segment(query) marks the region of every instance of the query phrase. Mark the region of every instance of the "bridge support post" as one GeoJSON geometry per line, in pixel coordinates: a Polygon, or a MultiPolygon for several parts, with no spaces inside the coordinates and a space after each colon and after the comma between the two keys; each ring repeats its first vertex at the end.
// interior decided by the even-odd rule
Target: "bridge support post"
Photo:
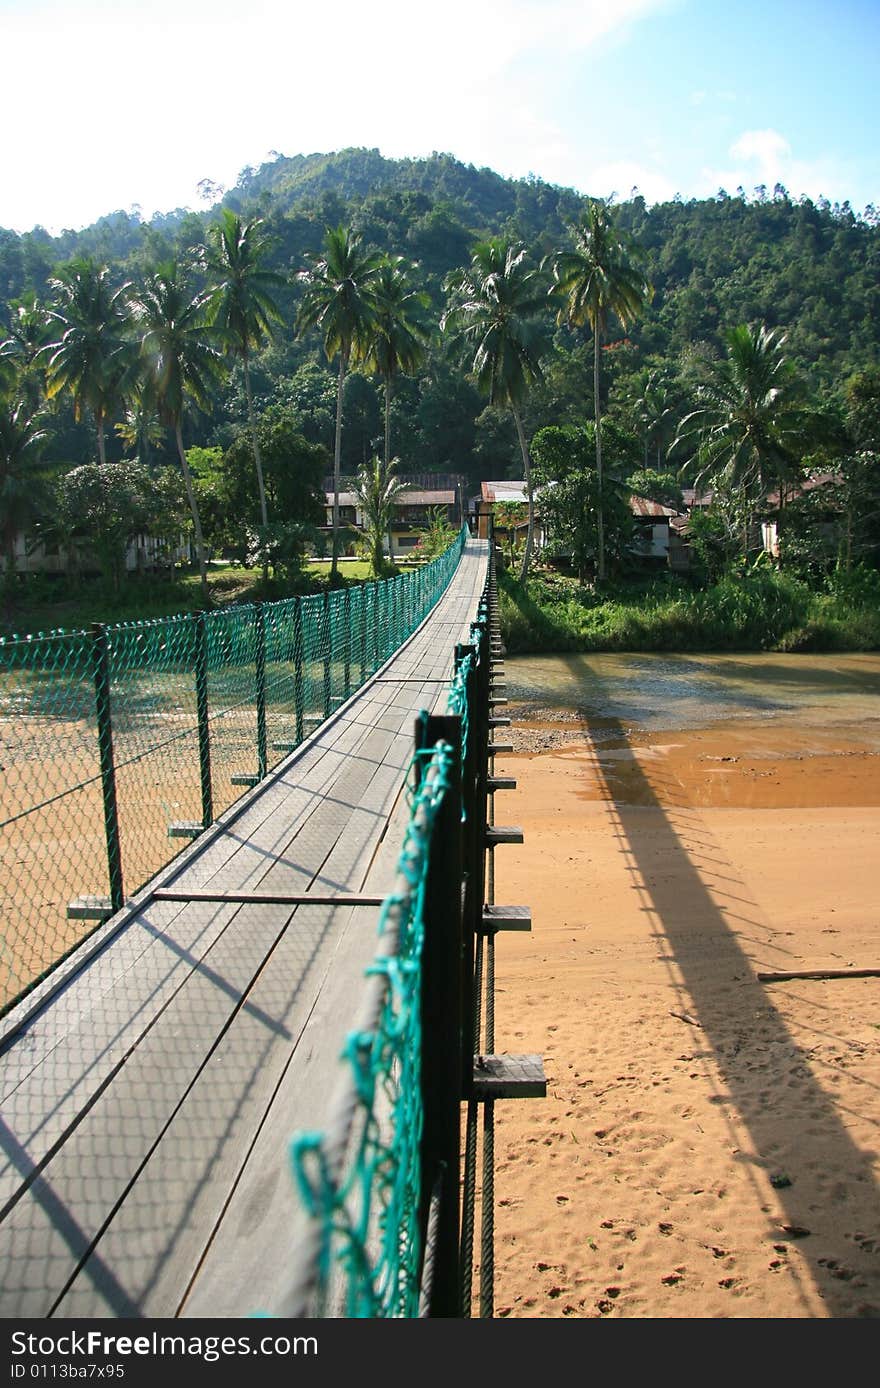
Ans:
{"type": "Polygon", "coordinates": [[[426,1232],[434,1191],[437,1201],[434,1242],[429,1252],[432,1268],[428,1306],[430,1317],[457,1318],[462,1314],[459,1275],[459,1197],[460,1113],[463,1055],[471,1056],[470,1037],[465,1044],[463,1028],[462,851],[461,720],[455,717],[436,716],[421,720],[416,726],[416,745],[418,752],[444,740],[452,746],[450,785],[434,823],[425,891],[421,1002],[423,1129],[421,1151],[420,1228],[426,1232]]]}
{"type": "Polygon", "coordinates": [[[295,739],[298,746],[304,738],[303,636],[302,600],[297,596],[294,600],[293,617],[293,640],[295,739]]]}
{"type": "Polygon", "coordinates": [[[193,631],[194,637],[194,654],[200,776],[202,815],[202,828],[208,828],[213,822],[212,778],[211,766],[207,660],[207,638],[205,612],[199,612],[195,618],[193,631]]]}
{"type": "Polygon", "coordinates": [[[321,639],[323,658],[323,718],[328,719],[331,709],[331,630],[330,597],[329,590],[325,590],[323,595],[321,629],[322,634],[321,639]]]}
{"type": "Polygon", "coordinates": [[[256,706],[258,779],[262,780],[267,772],[266,684],[265,671],[265,620],[264,605],[258,602],[255,607],[255,700],[256,706]]]}
{"type": "Polygon", "coordinates": [[[103,801],[110,896],[110,903],[114,913],[124,905],[122,866],[111,709],[111,687],[107,633],[103,624],[95,623],[92,627],[92,655],[98,742],[103,801]]]}

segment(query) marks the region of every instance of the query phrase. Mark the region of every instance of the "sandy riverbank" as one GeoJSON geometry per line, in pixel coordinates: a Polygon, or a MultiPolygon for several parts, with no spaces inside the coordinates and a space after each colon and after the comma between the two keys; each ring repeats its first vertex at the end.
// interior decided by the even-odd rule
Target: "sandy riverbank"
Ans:
{"type": "Polygon", "coordinates": [[[877,884],[880,803],[880,755],[857,725],[824,734],[788,722],[760,731],[716,724],[711,730],[635,735],[605,726],[596,745],[575,722],[536,720],[516,730],[517,753],[497,759],[497,771],[518,776],[518,790],[498,797],[498,820],[525,828],[525,846],[498,851],[496,900],[533,906],[534,934],[500,936],[497,955],[496,1050],[543,1052],[549,1082],[547,1100],[498,1104],[496,1139],[496,1315],[520,1317],[880,1317],[880,978],[765,983],[755,976],[762,971],[880,966],[880,911],[877,884]]]}

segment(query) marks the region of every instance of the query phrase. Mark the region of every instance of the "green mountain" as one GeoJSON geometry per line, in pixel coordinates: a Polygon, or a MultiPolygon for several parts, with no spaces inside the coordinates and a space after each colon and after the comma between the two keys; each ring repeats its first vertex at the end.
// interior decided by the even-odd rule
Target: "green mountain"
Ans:
{"type": "MultiPolygon", "coordinates": [[[[627,334],[611,334],[604,377],[609,407],[623,410],[639,371],[651,367],[680,382],[687,379],[688,362],[723,351],[723,332],[738,323],[762,321],[787,332],[787,348],[819,400],[835,399],[849,376],[880,361],[880,218],[876,212],[791,197],[779,187],[648,206],[637,194],[620,204],[620,221],[644,248],[654,301],[627,334]]],[[[0,331],[11,323],[14,301],[31,294],[46,299],[52,271],[74,255],[89,255],[109,265],[119,278],[137,278],[146,266],[197,246],[221,205],[264,218],[275,239],[274,267],[286,277],[289,286],[282,296],[287,325],[292,323],[299,293],[294,275],[319,248],[326,226],[349,222],[374,246],[418,262],[437,322],[443,308],[443,277],[468,259],[476,239],[507,232],[524,240],[536,262],[565,243],[567,223],[585,202],[580,193],[535,179],[511,180],[438,152],[425,159],[388,160],[376,149],[347,149],[335,153],[282,156],[245,171],[216,207],[197,213],[179,209],[146,222],[116,211],[85,230],[52,237],[39,228],[24,235],[0,229],[0,331]]],[[[395,446],[408,466],[488,474],[517,465],[511,425],[484,403],[438,341],[418,379],[402,382],[395,405],[395,446]]],[[[257,404],[287,404],[300,415],[307,438],[325,439],[329,374],[314,341],[297,342],[289,325],[254,364],[257,404]]],[[[589,411],[588,335],[557,329],[560,357],[545,391],[537,393],[527,421],[533,429],[589,411]]],[[[379,396],[374,383],[354,375],[346,395],[346,468],[356,467],[381,433],[379,396]]],[[[201,444],[226,444],[242,414],[241,381],[235,374],[211,419],[190,419],[189,440],[201,444]]],[[[91,447],[85,427],[66,420],[57,445],[64,459],[79,461],[91,447]]]]}

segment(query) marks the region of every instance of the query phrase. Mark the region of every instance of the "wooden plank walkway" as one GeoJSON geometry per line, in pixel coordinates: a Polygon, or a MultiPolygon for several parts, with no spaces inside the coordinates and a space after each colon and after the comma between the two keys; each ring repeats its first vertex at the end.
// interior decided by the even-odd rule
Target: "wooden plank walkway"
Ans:
{"type": "Polygon", "coordinates": [[[242,1316],[277,1305],[291,1271],[297,1205],[287,1149],[294,1130],[323,1127],[338,1078],[341,1046],[357,1015],[364,970],[376,954],[379,907],[327,904],[326,897],[349,893],[381,897],[391,886],[407,816],[402,786],[411,757],[415,713],[445,707],[454,643],[466,639],[486,575],[487,543],[470,540],[449,589],[413,639],[316,733],[145,888],[40,990],[4,1019],[0,1076],[0,1315],[7,1317],[107,1317],[242,1316]],[[154,892],[317,896],[318,904],[165,899],[154,892]]]}

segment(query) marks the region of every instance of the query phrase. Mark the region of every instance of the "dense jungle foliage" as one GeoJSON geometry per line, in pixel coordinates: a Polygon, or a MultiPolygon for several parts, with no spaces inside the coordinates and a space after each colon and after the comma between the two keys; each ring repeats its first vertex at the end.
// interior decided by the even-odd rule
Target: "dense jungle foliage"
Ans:
{"type": "MultiPolygon", "coordinates": [[[[14,595],[15,536],[26,532],[68,552],[83,532],[118,594],[125,545],[134,533],[192,536],[207,602],[206,554],[228,554],[295,581],[310,535],[322,521],[323,480],[330,474],[375,482],[375,555],[395,493],[408,474],[459,473],[472,494],[482,478],[522,477],[542,488],[546,544],[541,558],[566,560],[573,577],[539,578],[529,600],[548,610],[563,601],[552,582],[571,583],[565,622],[527,619],[526,589],[508,609],[512,624],[533,642],[604,642],[726,639],[709,618],[727,602],[717,585],[743,579],[762,546],[760,524],[772,519],[784,541],[785,580],[819,592],[834,574],[877,569],[880,547],[880,214],[761,187],[648,206],[639,194],[599,202],[534,178],[509,180],[446,156],[392,161],[367,148],[283,158],[243,172],[228,192],[205,183],[206,209],[153,216],[116,212],[79,232],[0,231],[0,509],[7,606],[14,595]],[[640,630],[638,614],[603,633],[584,585],[626,579],[633,553],[629,493],[681,510],[684,485],[714,489],[714,503],[691,516],[691,587],[718,597],[676,605],[661,636],[640,630]],[[611,269],[609,290],[596,292],[590,264],[596,254],[611,269]]],[[[821,634],[786,588],[790,640],[841,643],[839,591],[821,634]]],[[[737,637],[749,641],[763,620],[758,603],[737,637]]],[[[531,529],[518,561],[524,578],[531,558],[531,529]]],[[[340,528],[333,524],[333,580],[340,528]]]]}
{"type": "MultiPolygon", "coordinates": [[[[332,154],[280,158],[244,173],[218,204],[203,212],[175,211],[143,223],[135,213],[115,212],[82,231],[50,236],[39,228],[23,235],[0,229],[0,332],[14,327],[15,302],[50,298],[49,282],[64,263],[84,255],[109,266],[116,281],[137,280],[153,265],[180,258],[201,242],[223,206],[263,220],[271,241],[267,264],[285,280],[277,295],[284,317],[276,336],[253,360],[254,394],[259,410],[277,404],[294,408],[308,442],[327,444],[331,438],[335,375],[313,338],[296,339],[292,329],[302,291],[295,278],[309,257],[319,254],[326,228],[346,224],[378,250],[416,262],[435,326],[444,308],[444,276],[469,260],[475,242],[498,233],[524,242],[535,264],[565,241],[568,224],[586,201],[574,192],[533,179],[514,181],[439,154],[423,160],[387,160],[375,150],[354,149],[332,154]]],[[[786,330],[788,352],[819,401],[838,400],[846,379],[880,358],[880,229],[876,212],[794,198],[778,188],[720,191],[715,199],[647,205],[639,195],[619,201],[619,225],[642,246],[654,297],[634,325],[611,336],[604,350],[603,403],[637,429],[638,373],[651,367],[676,384],[676,405],[696,360],[722,354],[724,330],[754,320],[786,330]]],[[[462,472],[474,479],[520,472],[514,428],[506,413],[490,407],[437,337],[416,376],[400,378],[393,403],[395,446],[405,470],[462,472]]],[[[528,434],[591,414],[590,333],[560,328],[556,333],[558,352],[543,387],[532,392],[523,413],[528,434]]],[[[346,385],[342,468],[350,474],[368,457],[382,430],[381,390],[371,378],[354,371],[346,385]]],[[[186,445],[228,447],[244,414],[242,373],[238,368],[218,393],[209,413],[191,412],[184,425],[186,445]]],[[[48,455],[71,465],[94,458],[93,426],[88,418],[76,423],[69,400],[57,400],[48,455]]],[[[125,456],[123,439],[108,436],[108,458],[125,456]]],[[[173,460],[173,448],[163,439],[156,452],[173,460]]],[[[674,435],[674,418],[662,426],[667,441],[674,435]]]]}

